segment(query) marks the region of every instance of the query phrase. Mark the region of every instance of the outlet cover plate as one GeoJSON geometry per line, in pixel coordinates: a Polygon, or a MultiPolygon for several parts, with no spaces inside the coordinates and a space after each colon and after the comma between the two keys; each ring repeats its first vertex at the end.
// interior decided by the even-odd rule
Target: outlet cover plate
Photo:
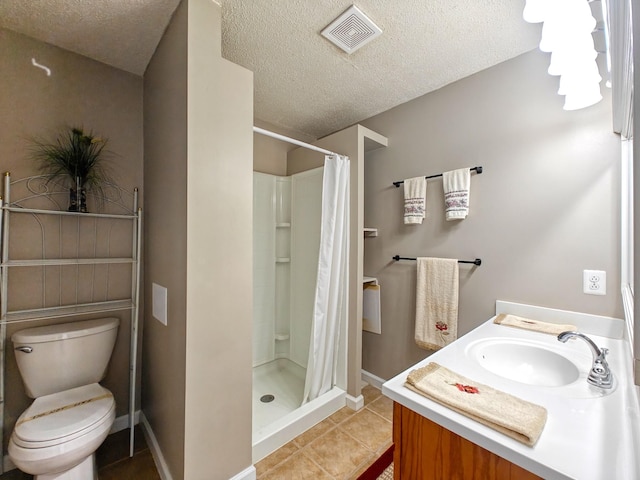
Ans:
{"type": "Polygon", "coordinates": [[[585,294],[596,295],[606,295],[606,272],[598,270],[583,270],[583,291],[585,294]]]}

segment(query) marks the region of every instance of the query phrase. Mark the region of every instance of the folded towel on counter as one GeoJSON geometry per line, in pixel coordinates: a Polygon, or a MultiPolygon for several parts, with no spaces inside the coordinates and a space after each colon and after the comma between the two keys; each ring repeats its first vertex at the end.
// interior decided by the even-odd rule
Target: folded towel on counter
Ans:
{"type": "Polygon", "coordinates": [[[470,186],[470,168],[464,168],[443,173],[443,185],[445,201],[445,217],[447,221],[454,220],[463,220],[468,214],[469,208],[470,186]]]}
{"type": "Polygon", "coordinates": [[[576,325],[566,324],[557,324],[535,320],[528,319],[508,314],[499,314],[494,320],[495,324],[508,326],[550,334],[554,335],[558,335],[563,332],[568,331],[576,331],[577,329],[576,325]]]}
{"type": "Polygon", "coordinates": [[[404,180],[404,224],[421,224],[423,219],[425,218],[426,204],[426,191],[427,185],[425,177],[421,176],[404,180]]]}
{"type": "Polygon", "coordinates": [[[546,423],[547,413],[545,408],[514,396],[468,379],[432,361],[427,366],[411,371],[404,386],[457,412],[462,414],[511,437],[529,446],[533,446],[538,439],[546,423]]]}
{"type": "Polygon", "coordinates": [[[415,338],[416,343],[419,347],[430,350],[437,350],[454,341],[457,337],[459,282],[459,268],[457,259],[431,258],[420,257],[416,259],[417,263],[415,338]]]}

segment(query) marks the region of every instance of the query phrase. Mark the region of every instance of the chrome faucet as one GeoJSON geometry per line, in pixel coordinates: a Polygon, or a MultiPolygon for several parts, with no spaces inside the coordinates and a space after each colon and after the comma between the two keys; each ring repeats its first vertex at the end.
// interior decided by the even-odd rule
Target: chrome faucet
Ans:
{"type": "Polygon", "coordinates": [[[600,349],[589,337],[579,332],[573,331],[566,331],[559,334],[557,338],[560,342],[566,343],[571,338],[580,338],[586,342],[592,350],[593,356],[593,364],[587,379],[588,383],[604,389],[610,389],[613,385],[613,376],[610,370],[607,362],[605,358],[609,350],[605,348],[600,349]]]}

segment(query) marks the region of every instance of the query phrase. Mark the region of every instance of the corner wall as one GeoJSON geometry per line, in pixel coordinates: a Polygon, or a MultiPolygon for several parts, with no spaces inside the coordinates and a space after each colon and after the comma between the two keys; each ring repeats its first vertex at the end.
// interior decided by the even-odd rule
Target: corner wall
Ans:
{"type": "Polygon", "coordinates": [[[556,94],[558,78],[547,75],[549,56],[536,50],[488,69],[362,122],[390,139],[388,148],[371,152],[365,165],[365,225],[379,228],[379,237],[366,240],[364,274],[379,278],[382,295],[382,335],[363,332],[363,369],[387,380],[430,354],[416,346],[414,340],[416,262],[393,262],[391,256],[429,256],[465,259],[482,258],[482,267],[460,265],[459,336],[492,317],[497,299],[622,318],[623,314],[620,296],[619,137],[612,132],[610,92],[603,86],[604,101],[579,111],[563,111],[563,97],[556,94]],[[445,222],[442,178],[427,181],[427,217],[422,225],[403,225],[403,189],[392,187],[392,181],[482,164],[485,173],[471,176],[470,214],[464,221],[445,222]],[[582,269],[606,270],[607,274],[607,296],[593,296],[582,293],[582,269]]]}
{"type": "Polygon", "coordinates": [[[182,2],[176,10],[144,75],[144,139],[145,145],[144,168],[146,191],[146,205],[144,221],[145,270],[144,297],[147,304],[152,305],[152,283],[168,288],[167,327],[152,317],[152,309],[147,309],[144,320],[144,341],[142,371],[142,409],[153,431],[173,479],[184,479],[186,331],[187,314],[186,310],[187,200],[187,2],[182,2]]]}
{"type": "Polygon", "coordinates": [[[182,0],[145,74],[145,178],[149,185],[146,219],[146,265],[145,300],[152,304],[151,285],[156,283],[168,288],[168,326],[163,326],[148,313],[145,318],[145,349],[143,369],[143,410],[158,442],[158,446],[174,479],[224,480],[251,469],[251,334],[252,312],[251,292],[252,272],[252,74],[220,57],[220,7],[210,0],[182,0]]]}

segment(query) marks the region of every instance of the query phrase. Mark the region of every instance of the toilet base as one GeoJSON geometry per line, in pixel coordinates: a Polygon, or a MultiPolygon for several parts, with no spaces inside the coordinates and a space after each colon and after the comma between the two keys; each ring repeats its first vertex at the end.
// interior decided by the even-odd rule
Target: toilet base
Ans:
{"type": "Polygon", "coordinates": [[[92,454],[79,464],[72,468],[63,472],[52,474],[35,475],[33,480],[98,480],[97,471],[95,464],[95,455],[92,454]]]}

